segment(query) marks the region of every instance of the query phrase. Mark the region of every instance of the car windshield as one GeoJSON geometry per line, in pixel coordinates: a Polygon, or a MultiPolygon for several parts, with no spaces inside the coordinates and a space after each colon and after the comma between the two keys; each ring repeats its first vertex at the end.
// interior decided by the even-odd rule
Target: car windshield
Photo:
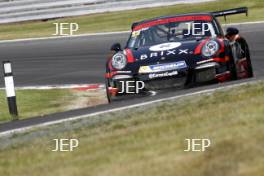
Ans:
{"type": "Polygon", "coordinates": [[[156,25],[150,27],[144,28],[137,30],[132,31],[127,47],[133,49],[135,49],[146,46],[150,46],[166,42],[174,42],[186,40],[195,40],[200,39],[206,37],[212,37],[216,36],[216,32],[215,31],[214,26],[211,22],[205,21],[183,21],[179,22],[173,22],[164,24],[156,25]]]}

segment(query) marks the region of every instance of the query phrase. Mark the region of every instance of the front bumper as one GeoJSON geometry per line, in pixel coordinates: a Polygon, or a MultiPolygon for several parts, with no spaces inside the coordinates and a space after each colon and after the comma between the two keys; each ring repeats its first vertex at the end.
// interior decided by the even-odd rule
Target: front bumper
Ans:
{"type": "Polygon", "coordinates": [[[144,74],[139,74],[136,76],[138,80],[145,81],[152,81],[162,79],[175,79],[179,78],[186,77],[188,72],[187,70],[172,70],[170,71],[156,72],[144,74]]]}
{"type": "Polygon", "coordinates": [[[220,82],[223,82],[231,79],[231,72],[228,70],[227,65],[226,63],[211,62],[207,62],[209,63],[202,64],[195,67],[195,81],[198,83],[206,82],[214,80],[216,80],[220,82]]]}
{"type": "Polygon", "coordinates": [[[187,78],[188,73],[187,69],[183,69],[185,70],[173,70],[169,71],[157,72],[141,74],[133,74],[135,75],[129,74],[117,74],[113,75],[111,79],[112,81],[112,86],[110,87],[114,87],[118,89],[118,90],[122,90],[122,85],[124,85],[123,81],[124,82],[129,82],[129,86],[131,86],[131,87],[129,91],[135,91],[131,89],[134,85],[135,88],[136,81],[140,81],[144,82],[145,86],[145,89],[150,90],[166,88],[174,86],[181,86],[185,85],[187,78]]]}
{"type": "MultiPolygon", "coordinates": [[[[227,63],[221,63],[212,61],[210,62],[202,63],[196,66],[192,69],[188,67],[184,68],[171,70],[155,72],[140,73],[134,74],[129,71],[118,71],[114,73],[111,73],[110,77],[107,77],[112,80],[112,84],[110,86],[114,91],[116,95],[117,90],[120,90],[122,86],[121,82],[130,81],[133,85],[133,81],[143,81],[145,84],[145,88],[149,90],[155,89],[159,89],[176,86],[181,86],[185,85],[189,83],[190,77],[194,77],[196,79],[191,79],[194,83],[201,83],[208,82],[213,80],[217,80],[221,82],[228,80],[230,80],[231,76],[230,72],[227,68],[227,63]]],[[[132,91],[134,90],[129,90],[132,91]]]]}

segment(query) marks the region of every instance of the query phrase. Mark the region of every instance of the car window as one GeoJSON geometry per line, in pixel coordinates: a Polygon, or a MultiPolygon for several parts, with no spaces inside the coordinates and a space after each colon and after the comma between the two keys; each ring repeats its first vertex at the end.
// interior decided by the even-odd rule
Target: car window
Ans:
{"type": "Polygon", "coordinates": [[[132,32],[130,38],[128,42],[128,48],[136,48],[158,44],[166,42],[174,42],[186,40],[196,40],[197,38],[212,37],[216,36],[215,28],[213,24],[211,22],[205,21],[184,21],[180,22],[175,22],[157,25],[156,25],[138,30],[132,32]]]}

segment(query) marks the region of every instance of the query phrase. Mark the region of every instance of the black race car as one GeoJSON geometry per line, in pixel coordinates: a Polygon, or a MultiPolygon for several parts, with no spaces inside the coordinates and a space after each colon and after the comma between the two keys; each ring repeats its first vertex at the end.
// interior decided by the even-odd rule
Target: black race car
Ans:
{"type": "Polygon", "coordinates": [[[106,66],[106,75],[105,73],[107,96],[110,103],[113,98],[126,94],[145,92],[148,90],[158,89],[170,86],[178,86],[191,87],[197,84],[214,81],[222,82],[230,80],[252,77],[253,73],[248,45],[245,39],[239,35],[238,29],[230,27],[226,31],[225,35],[216,17],[229,15],[248,12],[247,7],[232,9],[228,10],[208,13],[200,13],[184,14],[173,16],[160,17],[153,19],[137,22],[132,25],[132,31],[124,49],[122,49],[119,43],[114,44],[111,49],[114,53],[108,60],[106,66]]]}

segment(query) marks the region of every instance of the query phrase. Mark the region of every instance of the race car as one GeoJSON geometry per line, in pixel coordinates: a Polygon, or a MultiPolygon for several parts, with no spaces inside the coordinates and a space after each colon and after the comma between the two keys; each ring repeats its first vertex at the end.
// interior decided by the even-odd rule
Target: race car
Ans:
{"type": "Polygon", "coordinates": [[[183,14],[172,16],[165,16],[133,23],[131,33],[126,45],[123,49],[119,43],[113,44],[111,48],[113,55],[107,60],[105,77],[106,81],[106,89],[107,97],[109,102],[116,98],[131,92],[138,93],[168,87],[192,87],[200,83],[217,82],[253,77],[253,71],[250,58],[250,54],[248,45],[246,41],[239,33],[238,29],[231,27],[227,28],[225,35],[222,28],[216,17],[224,16],[242,13],[248,13],[248,8],[243,7],[241,8],[231,9],[227,10],[207,13],[197,13],[183,14]],[[136,89],[139,84],[141,89],[136,89]]]}

